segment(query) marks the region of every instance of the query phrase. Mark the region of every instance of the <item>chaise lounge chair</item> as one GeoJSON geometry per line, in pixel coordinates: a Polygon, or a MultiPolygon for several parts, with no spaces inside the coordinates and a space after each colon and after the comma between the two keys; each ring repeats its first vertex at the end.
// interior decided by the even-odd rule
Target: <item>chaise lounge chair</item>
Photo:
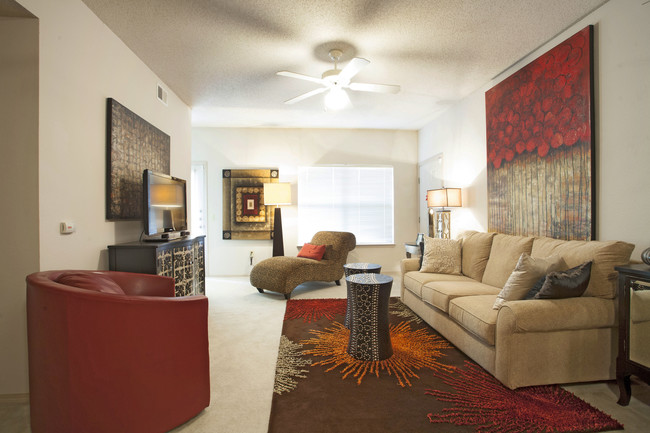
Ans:
{"type": "Polygon", "coordinates": [[[284,294],[285,298],[289,299],[293,290],[299,285],[308,281],[334,281],[338,286],[344,274],[343,266],[346,262],[348,253],[356,247],[356,239],[353,233],[345,232],[322,231],[315,234],[310,243],[314,245],[324,245],[328,246],[321,261],[307,258],[279,256],[263,260],[252,269],[250,276],[250,282],[261,294],[266,290],[284,294]]]}

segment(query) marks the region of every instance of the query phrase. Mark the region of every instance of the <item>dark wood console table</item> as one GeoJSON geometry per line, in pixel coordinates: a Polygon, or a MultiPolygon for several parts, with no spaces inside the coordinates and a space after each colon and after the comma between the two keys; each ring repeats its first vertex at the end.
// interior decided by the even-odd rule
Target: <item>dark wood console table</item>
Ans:
{"type": "Polygon", "coordinates": [[[132,242],[108,246],[109,256],[109,270],[154,274],[171,277],[175,279],[175,296],[183,296],[205,294],[205,236],[196,236],[164,242],[132,242]]]}
{"type": "Polygon", "coordinates": [[[631,395],[630,375],[634,375],[650,383],[650,334],[639,328],[650,326],[650,320],[644,317],[639,317],[650,311],[650,266],[643,263],[614,268],[619,272],[618,283],[619,313],[619,347],[616,368],[616,374],[620,392],[618,404],[628,406],[631,395]]]}

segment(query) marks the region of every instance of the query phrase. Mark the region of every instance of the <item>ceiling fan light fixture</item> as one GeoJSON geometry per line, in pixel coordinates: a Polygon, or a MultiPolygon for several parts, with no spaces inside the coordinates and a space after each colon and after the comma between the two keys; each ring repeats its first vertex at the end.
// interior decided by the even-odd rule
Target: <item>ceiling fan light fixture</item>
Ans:
{"type": "Polygon", "coordinates": [[[325,107],[330,110],[341,110],[346,108],[350,106],[351,104],[349,97],[347,93],[344,89],[335,86],[331,88],[324,98],[325,107]]]}

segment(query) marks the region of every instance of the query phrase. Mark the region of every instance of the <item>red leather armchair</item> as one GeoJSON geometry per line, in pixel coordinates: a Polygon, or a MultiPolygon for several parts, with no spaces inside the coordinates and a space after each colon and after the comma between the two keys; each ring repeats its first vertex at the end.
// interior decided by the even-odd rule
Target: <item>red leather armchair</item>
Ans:
{"type": "Polygon", "coordinates": [[[31,274],[27,278],[27,307],[31,427],[33,433],[110,432],[164,432],[187,421],[208,406],[210,401],[208,338],[207,329],[208,301],[206,296],[174,297],[174,282],[171,278],[134,273],[91,271],[49,271],[31,274]]]}

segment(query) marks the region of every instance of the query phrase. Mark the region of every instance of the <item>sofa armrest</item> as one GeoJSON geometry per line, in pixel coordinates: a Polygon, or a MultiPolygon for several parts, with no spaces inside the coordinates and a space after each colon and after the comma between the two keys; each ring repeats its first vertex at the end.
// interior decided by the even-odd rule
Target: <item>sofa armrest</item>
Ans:
{"type": "Polygon", "coordinates": [[[420,269],[420,265],[419,258],[408,258],[406,259],[402,259],[400,263],[400,269],[402,276],[407,272],[413,271],[417,271],[420,269]]]}
{"type": "Polygon", "coordinates": [[[498,314],[497,323],[497,334],[501,331],[515,333],[538,332],[545,332],[582,329],[603,328],[616,326],[616,310],[614,300],[591,297],[577,297],[579,298],[556,299],[540,299],[513,301],[505,302],[498,314]]]}
{"type": "Polygon", "coordinates": [[[404,276],[407,272],[416,271],[420,269],[420,258],[407,258],[401,260],[400,265],[400,276],[401,274],[400,283],[400,296],[403,300],[405,287],[404,284],[404,276]]]}

